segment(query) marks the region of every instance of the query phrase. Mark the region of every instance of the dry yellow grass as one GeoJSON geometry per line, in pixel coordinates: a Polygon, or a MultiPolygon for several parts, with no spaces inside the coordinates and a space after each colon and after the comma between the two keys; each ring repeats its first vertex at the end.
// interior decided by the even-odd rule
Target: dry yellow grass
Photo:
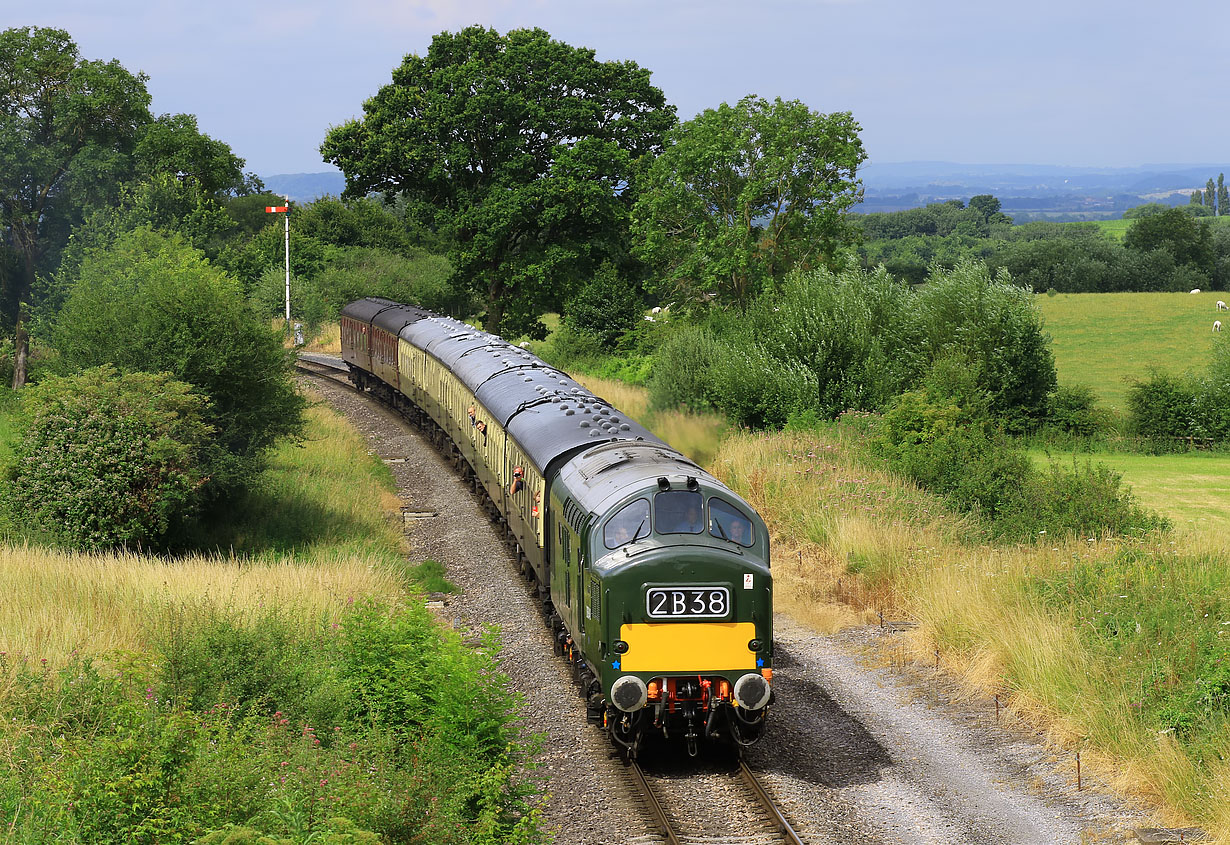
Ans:
{"type": "Polygon", "coordinates": [[[370,596],[392,600],[402,594],[403,577],[381,561],[350,556],[329,561],[298,562],[292,556],[273,563],[251,564],[232,559],[194,557],[166,560],[135,554],[86,555],[23,547],[0,547],[0,582],[6,586],[0,596],[0,651],[58,664],[73,652],[96,655],[144,651],[148,645],[149,626],[166,607],[205,602],[219,608],[240,610],[268,606],[295,608],[306,624],[315,624],[322,615],[333,616],[355,597],[370,596]]]}
{"type": "MultiPolygon", "coordinates": [[[[822,632],[874,620],[878,612],[918,623],[900,641],[907,657],[930,665],[938,648],[944,665],[972,697],[999,695],[1016,716],[1045,733],[1058,749],[1081,750],[1083,771],[1122,791],[1155,803],[1161,822],[1189,825],[1196,817],[1217,842],[1230,842],[1230,764],[1203,765],[1141,718],[1116,670],[1088,651],[1073,622],[1041,604],[1030,584],[1037,579],[1060,573],[1075,560],[1108,559],[1119,547],[1115,542],[1068,536],[1029,546],[997,547],[977,541],[974,526],[947,511],[937,500],[911,484],[860,463],[852,427],[822,433],[735,434],[724,441],[710,469],[748,499],[766,519],[772,535],[776,609],[822,632]]],[[[1225,562],[1229,550],[1224,539],[1188,532],[1157,542],[1174,543],[1187,555],[1225,562]]],[[[1230,740],[1227,736],[1220,759],[1230,761],[1230,740]]]]}
{"type": "MultiPolygon", "coordinates": [[[[340,324],[336,322],[321,325],[314,336],[306,338],[306,342],[302,347],[298,347],[300,351],[321,354],[340,355],[340,324]]],[[[280,317],[271,319],[271,325],[276,332],[285,336],[284,345],[289,348],[292,344],[292,340],[289,335],[285,335],[286,322],[284,318],[280,317]]]]}
{"type": "Polygon", "coordinates": [[[392,601],[404,593],[404,573],[397,568],[401,534],[384,516],[401,504],[389,486],[387,470],[367,454],[366,441],[348,422],[319,401],[319,395],[309,392],[308,426],[303,444],[283,444],[272,456],[264,480],[266,521],[276,523],[285,507],[308,501],[331,518],[334,529],[317,534],[296,553],[275,557],[265,553],[259,561],[241,557],[196,555],[178,558],[161,558],[132,553],[89,555],[37,548],[0,546],[0,652],[58,664],[74,652],[95,655],[146,650],[151,630],[167,607],[206,602],[220,609],[239,610],[267,607],[291,608],[308,625],[335,614],[348,602],[362,595],[392,601]]]}
{"type": "Polygon", "coordinates": [[[710,464],[729,428],[722,418],[714,414],[699,414],[682,410],[649,411],[647,389],[617,381],[582,375],[573,375],[577,382],[642,424],[659,437],[702,466],[710,464]]]}

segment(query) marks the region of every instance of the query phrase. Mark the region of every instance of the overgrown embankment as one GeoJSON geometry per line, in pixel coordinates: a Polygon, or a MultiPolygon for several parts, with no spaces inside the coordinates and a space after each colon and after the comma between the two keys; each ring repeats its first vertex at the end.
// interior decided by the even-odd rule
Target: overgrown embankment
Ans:
{"type": "Polygon", "coordinates": [[[304,444],[282,446],[244,504],[242,520],[219,534],[237,553],[161,558],[126,553],[83,555],[7,545],[0,553],[0,771],[0,840],[19,842],[146,843],[178,841],[281,842],[539,842],[532,792],[523,777],[531,754],[519,738],[517,700],[501,681],[494,639],[475,651],[430,618],[415,584],[434,569],[405,565],[400,532],[384,515],[395,501],[389,473],[354,430],[322,407],[314,407],[304,444]]]}
{"type": "Polygon", "coordinates": [[[882,612],[919,622],[908,638],[918,658],[929,662],[938,648],[942,662],[986,694],[997,693],[1121,787],[1160,801],[1176,821],[1192,820],[1230,842],[1230,669],[1230,550],[1223,543],[1197,535],[1154,533],[1131,539],[1043,532],[1032,543],[1005,545],[985,542],[986,526],[972,516],[953,513],[942,499],[885,471],[869,447],[866,423],[856,421],[809,431],[766,434],[736,433],[724,441],[712,468],[759,509],[773,530],[777,608],[826,630],[882,612]]]}

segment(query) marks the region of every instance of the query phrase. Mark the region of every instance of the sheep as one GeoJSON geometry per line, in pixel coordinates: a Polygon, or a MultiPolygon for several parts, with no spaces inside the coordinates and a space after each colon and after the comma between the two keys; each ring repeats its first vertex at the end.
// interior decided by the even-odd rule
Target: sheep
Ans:
{"type": "Polygon", "coordinates": [[[521,349],[529,349],[531,344],[527,341],[523,341],[517,345],[521,349]]]}
{"type": "Polygon", "coordinates": [[[1200,294],[1201,290],[1198,288],[1194,289],[1193,289],[1189,292],[1192,294],[1200,294]]]}
{"type": "Polygon", "coordinates": [[[1222,327],[1221,320],[1215,320],[1213,324],[1212,332],[1220,332],[1222,327]]]}
{"type": "Polygon", "coordinates": [[[1227,305],[1224,301],[1218,300],[1216,303],[1216,311],[1230,310],[1227,305]]]}
{"type": "Polygon", "coordinates": [[[660,314],[663,308],[656,306],[652,308],[651,313],[656,316],[660,314]]]}

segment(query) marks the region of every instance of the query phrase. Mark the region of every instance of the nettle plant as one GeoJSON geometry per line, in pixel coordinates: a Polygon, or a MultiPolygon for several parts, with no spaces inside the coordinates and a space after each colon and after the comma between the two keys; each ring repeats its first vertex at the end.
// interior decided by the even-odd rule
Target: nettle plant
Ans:
{"type": "Polygon", "coordinates": [[[94,550],[129,545],[161,545],[194,509],[204,480],[198,458],[214,429],[201,420],[207,402],[188,385],[166,374],[122,373],[107,365],[62,378],[52,377],[28,390],[22,402],[18,426],[20,435],[7,473],[10,491],[7,497],[14,521],[69,547],[94,550]]]}

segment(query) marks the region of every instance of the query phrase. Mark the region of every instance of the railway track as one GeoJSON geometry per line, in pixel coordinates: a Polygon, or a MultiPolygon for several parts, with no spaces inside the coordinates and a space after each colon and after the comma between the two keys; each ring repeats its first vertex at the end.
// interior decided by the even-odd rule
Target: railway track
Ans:
{"type": "MultiPolygon", "coordinates": [[[[652,836],[639,842],[663,841],[672,845],[801,845],[805,842],[794,829],[746,762],[739,760],[737,769],[724,771],[717,776],[719,784],[697,784],[695,777],[685,780],[701,792],[720,793],[718,797],[711,795],[676,795],[664,800],[663,791],[688,793],[688,788],[666,789],[669,779],[647,774],[636,761],[629,761],[625,767],[637,794],[659,832],[660,839],[652,836]],[[696,827],[699,819],[706,830],[719,829],[719,833],[683,833],[684,829],[696,827]],[[726,820],[715,820],[715,810],[719,806],[726,820]]],[[[356,392],[361,392],[351,383],[346,366],[333,356],[300,355],[295,368],[304,374],[328,380],[356,392]]]]}
{"type": "Polygon", "coordinates": [[[295,366],[297,370],[306,374],[329,379],[355,389],[349,378],[347,369],[340,359],[336,359],[330,356],[306,354],[301,356],[296,360],[295,366]]]}
{"type": "MultiPolygon", "coordinates": [[[[795,830],[754,773],[743,760],[739,761],[737,770],[726,775],[728,786],[735,787],[747,804],[742,813],[729,812],[730,821],[718,823],[721,833],[683,833],[688,825],[679,818],[688,812],[687,808],[678,806],[678,801],[663,798],[660,779],[646,773],[634,759],[625,765],[637,793],[667,845],[773,845],[780,842],[789,845],[804,845],[804,841],[795,830]],[[749,816],[753,821],[752,825],[745,823],[749,816]],[[760,829],[753,829],[758,821],[760,829]]],[[[712,817],[713,802],[697,800],[707,806],[700,814],[705,816],[707,829],[715,826],[712,817]]],[[[720,803],[728,810],[733,810],[728,794],[720,803]]]]}

